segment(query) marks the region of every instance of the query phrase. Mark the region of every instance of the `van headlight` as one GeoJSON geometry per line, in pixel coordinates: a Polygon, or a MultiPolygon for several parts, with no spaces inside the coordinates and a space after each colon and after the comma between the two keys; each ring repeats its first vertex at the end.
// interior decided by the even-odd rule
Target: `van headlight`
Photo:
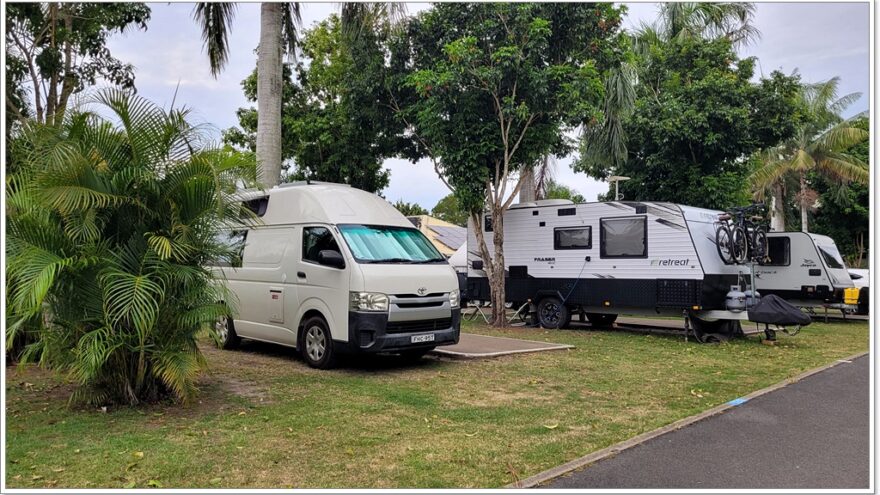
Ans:
{"type": "Polygon", "coordinates": [[[350,310],[355,311],[387,311],[389,306],[389,299],[387,295],[382,293],[366,292],[350,292],[350,310]]]}
{"type": "Polygon", "coordinates": [[[449,300],[451,308],[455,308],[459,307],[460,303],[460,293],[459,289],[454,289],[456,290],[452,290],[449,294],[449,300]]]}

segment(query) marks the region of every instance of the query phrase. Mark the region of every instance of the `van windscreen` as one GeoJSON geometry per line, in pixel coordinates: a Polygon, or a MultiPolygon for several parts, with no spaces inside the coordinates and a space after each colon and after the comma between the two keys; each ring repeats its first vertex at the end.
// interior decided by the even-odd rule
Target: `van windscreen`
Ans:
{"type": "Polygon", "coordinates": [[[345,241],[356,260],[361,263],[416,263],[447,262],[443,256],[418,229],[403,227],[364,225],[340,225],[339,229],[345,241]]]}

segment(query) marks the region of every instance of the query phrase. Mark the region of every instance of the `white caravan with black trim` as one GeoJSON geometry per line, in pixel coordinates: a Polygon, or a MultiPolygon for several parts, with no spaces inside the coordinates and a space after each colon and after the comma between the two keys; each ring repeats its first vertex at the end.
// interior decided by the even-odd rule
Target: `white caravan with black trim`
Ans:
{"type": "MultiPolygon", "coordinates": [[[[504,215],[504,245],[507,300],[517,306],[529,300],[534,303],[537,320],[545,327],[563,327],[569,322],[572,314],[579,314],[595,325],[610,325],[619,313],[680,315],[688,311],[696,331],[707,333],[734,333],[738,327],[733,320],[719,319],[717,311],[726,311],[726,297],[734,285],[745,289],[751,280],[748,266],[724,264],[714,243],[719,211],[661,202],[606,202],[575,204],[565,200],[545,200],[514,205],[504,215]]],[[[489,287],[472,225],[469,225],[467,298],[473,300],[489,300],[489,287]]],[[[491,217],[484,215],[484,229],[492,231],[491,217]]],[[[492,238],[489,234],[487,241],[492,252],[492,238]]]]}
{"type": "Polygon", "coordinates": [[[754,271],[758,290],[762,295],[773,294],[780,296],[795,306],[810,308],[830,308],[848,312],[857,312],[860,292],[853,282],[833,239],[827,236],[801,232],[768,232],[768,259],[761,265],[756,265],[754,271]]]}
{"type": "Polygon", "coordinates": [[[459,291],[455,271],[427,238],[385,199],[349,186],[314,182],[287,184],[264,191],[250,191],[238,195],[260,218],[253,228],[226,233],[225,238],[238,251],[226,266],[217,267],[234,299],[235,314],[217,324],[224,347],[234,347],[242,337],[296,347],[310,366],[321,368],[331,367],[339,353],[353,352],[362,353],[393,352],[419,357],[437,346],[458,343],[460,326],[459,291]]]}

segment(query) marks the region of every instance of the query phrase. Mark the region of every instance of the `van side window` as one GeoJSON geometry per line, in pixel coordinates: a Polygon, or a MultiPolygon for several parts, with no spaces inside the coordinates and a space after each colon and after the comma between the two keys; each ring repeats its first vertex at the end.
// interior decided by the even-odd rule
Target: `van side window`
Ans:
{"type": "Polygon", "coordinates": [[[778,237],[772,236],[768,238],[768,255],[769,261],[765,261],[764,266],[786,266],[790,265],[790,237],[778,237]]]}
{"type": "Polygon", "coordinates": [[[563,227],[554,229],[554,250],[577,249],[591,249],[591,226],[584,227],[563,227]]]}
{"type": "Polygon", "coordinates": [[[228,251],[220,256],[217,261],[217,266],[229,266],[238,268],[242,266],[243,253],[245,248],[248,230],[235,230],[237,231],[220,232],[216,238],[217,242],[225,247],[228,251]]]}
{"type": "Polygon", "coordinates": [[[645,258],[648,254],[647,231],[647,218],[643,216],[629,217],[600,219],[600,257],[605,258],[645,258]]]}
{"type": "Polygon", "coordinates": [[[340,252],[339,247],[330,230],[324,227],[303,227],[303,260],[318,263],[318,253],[323,250],[332,250],[340,252]]]}

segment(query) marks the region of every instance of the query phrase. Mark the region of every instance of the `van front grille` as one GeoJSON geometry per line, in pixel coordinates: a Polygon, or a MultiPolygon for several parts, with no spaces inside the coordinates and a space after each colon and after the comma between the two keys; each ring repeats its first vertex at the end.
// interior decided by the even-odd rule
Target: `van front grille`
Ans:
{"type": "Polygon", "coordinates": [[[392,322],[388,322],[386,329],[386,333],[399,333],[422,332],[442,330],[449,329],[452,325],[452,318],[442,318],[440,319],[423,320],[392,322]]]}

